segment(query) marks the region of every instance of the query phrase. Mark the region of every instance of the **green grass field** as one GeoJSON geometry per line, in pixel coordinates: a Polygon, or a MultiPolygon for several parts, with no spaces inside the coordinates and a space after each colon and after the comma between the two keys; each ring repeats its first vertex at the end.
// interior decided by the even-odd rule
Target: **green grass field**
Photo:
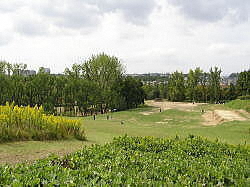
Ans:
{"type": "Polygon", "coordinates": [[[236,99],[238,100],[229,101],[231,102],[226,103],[226,107],[228,107],[234,109],[243,109],[249,112],[250,112],[250,100],[242,100],[236,99]]]}
{"type": "MultiPolygon", "coordinates": [[[[242,144],[250,144],[250,119],[243,121],[235,121],[227,122],[214,126],[206,126],[202,125],[203,119],[200,110],[200,106],[198,106],[191,111],[183,111],[175,109],[166,110],[162,112],[158,111],[149,115],[144,115],[140,113],[143,112],[155,110],[153,107],[144,106],[136,109],[109,114],[110,118],[111,119],[107,120],[107,115],[97,115],[95,120],[91,117],[81,117],[86,131],[87,141],[83,141],[73,140],[36,142],[34,141],[20,142],[0,144],[0,151],[1,163],[13,163],[22,162],[26,160],[30,161],[38,158],[45,157],[51,153],[55,153],[61,155],[78,150],[84,145],[97,144],[103,144],[111,141],[115,137],[127,134],[129,136],[143,136],[166,137],[173,137],[177,136],[181,137],[185,137],[191,134],[205,137],[210,140],[214,140],[218,139],[220,142],[224,142],[235,145],[242,144]]],[[[228,108],[222,105],[204,105],[202,107],[206,110],[217,109],[223,109],[228,110],[228,108]]]]}
{"type": "Polygon", "coordinates": [[[215,126],[205,126],[201,124],[203,120],[199,109],[193,111],[167,110],[163,112],[156,113],[149,115],[143,115],[139,112],[147,111],[151,109],[147,107],[145,108],[139,108],[132,110],[122,112],[112,113],[112,120],[106,120],[106,115],[99,115],[95,121],[90,117],[84,118],[84,122],[86,127],[87,139],[93,142],[100,144],[111,141],[113,137],[126,134],[130,136],[144,136],[167,137],[171,137],[178,136],[182,137],[186,136],[190,134],[202,136],[206,137],[211,140],[217,139],[221,142],[225,142],[231,144],[250,144],[250,120],[242,121],[236,121],[226,122],[222,124],[215,126]],[[121,125],[121,121],[123,121],[125,125],[121,125]]]}

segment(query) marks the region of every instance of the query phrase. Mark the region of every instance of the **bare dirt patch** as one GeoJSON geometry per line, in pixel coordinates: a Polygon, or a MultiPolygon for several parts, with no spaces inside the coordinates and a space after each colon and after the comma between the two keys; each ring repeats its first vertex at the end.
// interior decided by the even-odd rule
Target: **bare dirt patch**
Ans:
{"type": "Polygon", "coordinates": [[[165,121],[167,122],[161,121],[157,122],[154,123],[161,124],[167,124],[169,122],[165,121]]]}
{"type": "Polygon", "coordinates": [[[149,111],[140,112],[140,114],[146,115],[150,115],[158,112],[160,111],[158,109],[154,109],[150,111],[149,111]]]}
{"type": "Polygon", "coordinates": [[[178,102],[160,101],[149,100],[144,103],[147,104],[149,106],[157,107],[159,109],[154,109],[150,111],[145,112],[141,112],[141,114],[146,115],[150,115],[155,113],[158,112],[171,109],[176,109],[186,111],[191,111],[196,107],[201,105],[205,103],[190,103],[178,102]]]}
{"type": "Polygon", "coordinates": [[[175,109],[183,110],[188,111],[194,109],[194,107],[204,104],[205,103],[192,103],[176,102],[172,102],[168,101],[158,102],[151,100],[150,101],[146,101],[146,103],[147,105],[161,108],[162,110],[175,109]]]}
{"type": "Polygon", "coordinates": [[[237,110],[236,112],[241,115],[243,115],[243,117],[250,119],[250,113],[249,113],[246,111],[242,109],[241,110],[237,110]]]}
{"type": "Polygon", "coordinates": [[[210,111],[206,112],[203,116],[204,120],[203,125],[211,126],[220,124],[221,123],[229,121],[245,121],[246,119],[238,114],[238,113],[234,111],[224,110],[213,110],[215,111],[210,111]]]}
{"type": "Polygon", "coordinates": [[[24,162],[28,163],[32,163],[35,160],[45,158],[52,154],[57,154],[55,155],[61,156],[74,152],[83,148],[84,145],[89,145],[93,144],[93,142],[70,140],[64,140],[60,141],[43,141],[45,142],[36,141],[13,142],[8,143],[0,144],[0,165],[6,164],[14,164],[24,162]]]}

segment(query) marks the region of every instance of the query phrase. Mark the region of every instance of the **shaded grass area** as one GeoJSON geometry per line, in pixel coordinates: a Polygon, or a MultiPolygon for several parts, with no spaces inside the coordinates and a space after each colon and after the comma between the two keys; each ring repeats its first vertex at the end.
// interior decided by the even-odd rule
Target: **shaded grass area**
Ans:
{"type": "Polygon", "coordinates": [[[74,139],[67,139],[69,140],[53,141],[32,141],[18,142],[14,142],[2,144],[0,144],[0,164],[9,163],[14,164],[20,162],[30,162],[36,159],[44,158],[47,157],[53,153],[57,154],[58,155],[63,155],[76,151],[80,149],[84,146],[86,145],[90,145],[93,143],[90,141],[81,141],[74,139]]]}
{"type": "MultiPolygon", "coordinates": [[[[201,125],[203,120],[200,106],[191,111],[182,111],[174,109],[168,110],[161,112],[158,111],[150,115],[143,115],[141,112],[156,110],[153,107],[145,106],[136,109],[109,114],[109,120],[107,120],[107,115],[97,115],[95,120],[91,117],[79,117],[83,122],[87,137],[87,141],[81,141],[72,139],[61,141],[48,141],[42,142],[38,141],[20,142],[16,143],[0,144],[0,153],[1,163],[14,163],[27,160],[29,161],[45,157],[51,153],[55,153],[61,155],[81,149],[83,145],[98,144],[103,144],[111,141],[115,137],[127,134],[129,136],[143,136],[166,137],[172,138],[177,136],[181,137],[185,137],[191,134],[208,138],[210,140],[214,140],[218,139],[218,141],[236,145],[241,144],[250,144],[250,120],[244,121],[236,121],[228,122],[215,126],[205,126],[201,125]]],[[[226,107],[222,105],[205,105],[201,107],[206,110],[217,109],[226,109],[226,107]]]]}

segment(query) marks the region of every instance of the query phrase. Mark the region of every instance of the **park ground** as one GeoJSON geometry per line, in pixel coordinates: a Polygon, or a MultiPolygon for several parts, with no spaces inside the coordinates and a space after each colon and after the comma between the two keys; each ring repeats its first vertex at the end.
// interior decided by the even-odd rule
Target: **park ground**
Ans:
{"type": "Polygon", "coordinates": [[[177,136],[184,137],[191,134],[201,136],[211,140],[218,140],[218,141],[234,145],[243,144],[250,146],[250,114],[243,110],[233,110],[228,108],[222,104],[186,103],[171,102],[165,101],[146,101],[146,105],[133,110],[111,113],[97,116],[95,121],[92,116],[80,118],[83,122],[87,137],[87,141],[79,141],[74,139],[59,141],[45,141],[43,142],[37,141],[15,142],[0,144],[0,164],[8,163],[13,164],[21,162],[31,162],[35,160],[49,156],[51,154],[64,155],[71,152],[77,151],[85,146],[89,146],[93,144],[103,144],[112,141],[113,137],[124,135],[135,136],[173,137],[177,136]],[[107,121],[107,114],[109,119],[107,121]]]}

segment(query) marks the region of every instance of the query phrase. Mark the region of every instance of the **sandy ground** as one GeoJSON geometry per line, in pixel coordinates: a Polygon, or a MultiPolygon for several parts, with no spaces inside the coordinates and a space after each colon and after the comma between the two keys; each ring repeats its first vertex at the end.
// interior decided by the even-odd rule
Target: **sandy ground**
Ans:
{"type": "MultiPolygon", "coordinates": [[[[220,124],[221,123],[229,121],[243,121],[249,119],[250,119],[250,116],[246,111],[242,110],[232,111],[234,110],[215,110],[211,111],[205,111],[205,112],[202,116],[204,120],[203,125],[211,126],[220,124]],[[244,117],[240,114],[244,114],[244,116],[249,116],[249,117],[244,117]]],[[[171,109],[175,109],[187,111],[193,111],[195,107],[202,105],[206,103],[189,103],[179,102],[159,101],[159,102],[152,100],[150,100],[145,102],[146,105],[157,107],[157,108],[150,111],[145,112],[141,112],[141,114],[146,115],[150,115],[159,112],[160,110],[164,111],[165,110],[171,109]]],[[[157,122],[160,123],[166,123],[164,122],[157,122]]]]}
{"type": "Polygon", "coordinates": [[[164,111],[165,110],[171,109],[175,109],[187,111],[191,111],[195,108],[193,107],[199,106],[205,103],[192,103],[176,102],[172,102],[166,101],[158,102],[153,100],[149,100],[144,103],[147,105],[156,107],[159,109],[154,109],[150,111],[144,112],[143,112],[140,114],[146,115],[150,115],[154,113],[159,112],[160,110],[164,111]]]}
{"type": "Polygon", "coordinates": [[[204,120],[203,125],[208,125],[208,126],[212,125],[217,125],[224,122],[231,121],[243,121],[248,120],[244,117],[240,116],[240,115],[237,111],[221,110],[213,110],[215,111],[210,111],[206,112],[203,116],[204,120]]]}

